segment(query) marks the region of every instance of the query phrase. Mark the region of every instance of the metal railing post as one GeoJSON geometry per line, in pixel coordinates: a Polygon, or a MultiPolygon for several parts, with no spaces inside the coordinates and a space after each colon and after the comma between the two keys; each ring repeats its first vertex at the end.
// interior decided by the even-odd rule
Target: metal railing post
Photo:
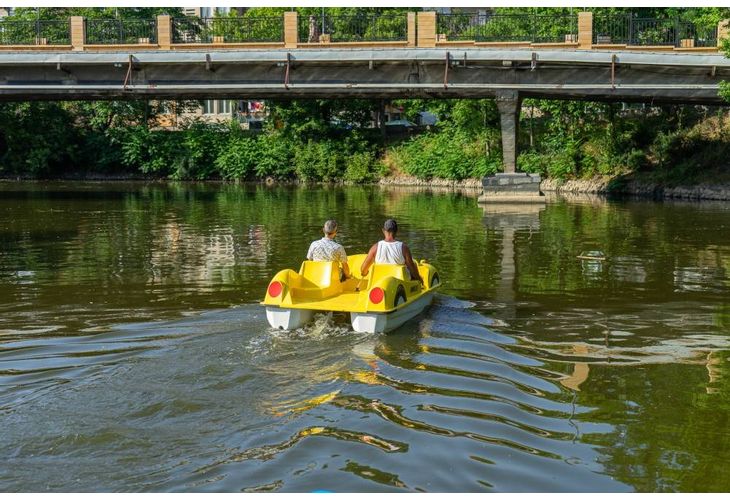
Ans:
{"type": "Polygon", "coordinates": [[[627,37],[626,41],[627,45],[632,45],[633,31],[633,23],[632,19],[633,19],[631,14],[627,14],[626,25],[627,23],[626,33],[627,31],[627,37]]]}
{"type": "Polygon", "coordinates": [[[536,32],[536,19],[535,14],[531,14],[530,16],[531,38],[532,38],[531,42],[534,43],[538,43],[536,32]]]}
{"type": "Polygon", "coordinates": [[[679,39],[680,41],[679,34],[679,28],[680,24],[678,15],[675,18],[674,40],[674,47],[679,47],[679,39]]]}

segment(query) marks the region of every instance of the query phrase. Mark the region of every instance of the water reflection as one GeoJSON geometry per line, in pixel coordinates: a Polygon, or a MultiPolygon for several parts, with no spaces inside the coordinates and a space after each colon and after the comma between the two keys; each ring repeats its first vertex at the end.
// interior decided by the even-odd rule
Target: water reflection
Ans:
{"type": "Polygon", "coordinates": [[[547,205],[479,208],[472,193],[423,189],[307,188],[220,185],[58,184],[18,185],[0,183],[0,451],[6,459],[0,467],[0,483],[5,491],[315,491],[727,491],[730,440],[725,430],[730,411],[730,308],[727,299],[730,288],[730,210],[726,204],[656,203],[596,198],[552,198],[547,205]],[[339,238],[349,253],[363,252],[378,237],[383,218],[396,217],[415,256],[433,261],[445,278],[443,293],[428,313],[390,335],[353,335],[343,315],[323,315],[310,327],[290,333],[269,330],[257,300],[277,269],[297,266],[326,218],[335,217],[343,230],[339,238]],[[578,259],[600,251],[606,260],[578,259]]]}
{"type": "Polygon", "coordinates": [[[510,309],[515,303],[515,278],[516,274],[515,253],[515,232],[525,233],[528,240],[533,232],[539,231],[540,221],[540,213],[545,210],[545,205],[541,203],[495,204],[482,205],[484,225],[489,229],[499,230],[502,234],[501,255],[499,281],[496,291],[496,299],[505,304],[508,308],[503,310],[503,314],[514,315],[514,310],[510,309]]]}

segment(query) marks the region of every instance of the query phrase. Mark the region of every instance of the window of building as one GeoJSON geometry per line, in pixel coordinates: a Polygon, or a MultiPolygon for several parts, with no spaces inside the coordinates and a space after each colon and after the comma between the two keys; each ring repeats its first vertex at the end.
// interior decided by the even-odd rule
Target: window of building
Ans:
{"type": "Polygon", "coordinates": [[[215,101],[213,100],[205,100],[202,102],[203,108],[203,114],[207,115],[214,114],[215,112],[214,105],[215,101]]]}
{"type": "Polygon", "coordinates": [[[218,103],[218,113],[221,114],[231,114],[232,112],[232,108],[231,101],[229,100],[219,100],[218,103]]]}

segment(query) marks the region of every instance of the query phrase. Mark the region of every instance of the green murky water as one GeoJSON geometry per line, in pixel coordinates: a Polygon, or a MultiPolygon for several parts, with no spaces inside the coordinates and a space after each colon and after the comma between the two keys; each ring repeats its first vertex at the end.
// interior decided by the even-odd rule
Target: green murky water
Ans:
{"type": "Polygon", "coordinates": [[[121,184],[0,184],[0,476],[1,491],[729,491],[730,485],[730,208],[729,204],[555,199],[540,207],[497,207],[484,212],[470,195],[406,190],[121,184]],[[317,324],[296,332],[272,332],[258,303],[269,279],[279,268],[297,267],[325,218],[334,216],[340,223],[339,239],[350,253],[364,252],[378,237],[383,218],[396,217],[416,257],[430,259],[444,279],[443,292],[426,314],[388,335],[354,334],[343,319],[320,317],[317,324]],[[601,251],[606,260],[578,260],[578,254],[601,251]]]}

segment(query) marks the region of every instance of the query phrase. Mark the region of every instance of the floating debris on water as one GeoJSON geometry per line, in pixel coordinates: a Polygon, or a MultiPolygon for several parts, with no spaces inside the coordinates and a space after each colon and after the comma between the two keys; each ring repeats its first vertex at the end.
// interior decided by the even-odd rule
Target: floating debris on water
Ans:
{"type": "Polygon", "coordinates": [[[577,256],[578,259],[603,261],[607,259],[605,255],[602,251],[589,251],[583,252],[577,256]]]}

